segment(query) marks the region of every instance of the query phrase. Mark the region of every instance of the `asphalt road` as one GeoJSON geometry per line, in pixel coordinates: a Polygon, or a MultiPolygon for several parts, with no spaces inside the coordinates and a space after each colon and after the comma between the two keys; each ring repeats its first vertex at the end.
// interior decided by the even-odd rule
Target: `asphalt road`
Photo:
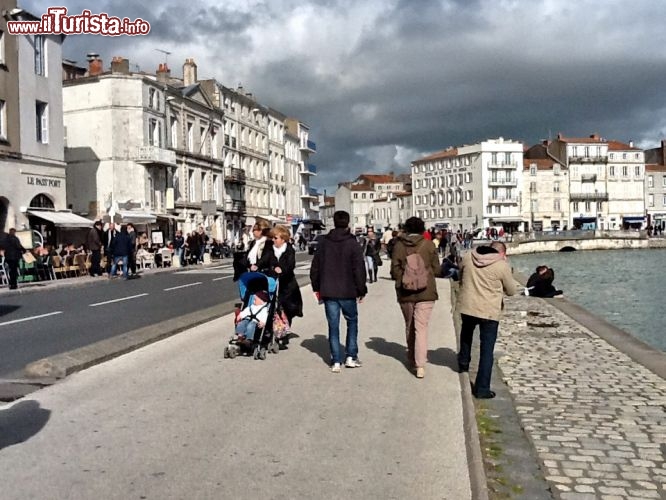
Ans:
{"type": "MultiPolygon", "coordinates": [[[[147,274],[138,279],[130,280],[99,278],[86,284],[49,288],[32,293],[4,295],[0,297],[0,378],[18,378],[26,364],[42,358],[65,352],[144,327],[161,323],[180,316],[220,305],[220,315],[232,312],[234,301],[238,300],[238,287],[232,280],[233,272],[230,260],[222,263],[204,268],[185,269],[174,272],[147,274]]],[[[311,256],[300,252],[297,256],[297,276],[302,284],[306,283],[311,256]]]]}

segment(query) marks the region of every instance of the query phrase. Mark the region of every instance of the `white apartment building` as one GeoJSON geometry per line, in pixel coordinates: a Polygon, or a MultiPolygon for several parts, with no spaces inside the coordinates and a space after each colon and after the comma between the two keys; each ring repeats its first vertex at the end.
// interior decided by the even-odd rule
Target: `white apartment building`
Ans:
{"type": "Polygon", "coordinates": [[[100,61],[91,60],[88,76],[64,82],[63,90],[65,125],[67,129],[67,150],[69,202],[76,211],[87,213],[90,218],[106,218],[120,222],[131,222],[143,226],[140,230],[162,229],[165,239],[172,238],[177,224],[185,231],[192,231],[202,224],[214,238],[225,238],[223,191],[224,179],[221,133],[223,129],[222,114],[213,105],[196,81],[196,66],[192,60],[187,60],[183,68],[184,80],[171,79],[167,66],[161,64],[156,76],[130,72],[128,59],[114,58],[110,71],[104,72],[100,61]]]}
{"type": "Polygon", "coordinates": [[[646,211],[648,219],[647,224],[661,228],[664,232],[666,228],[666,140],[661,140],[661,147],[645,150],[646,169],[645,182],[645,193],[646,211]]]}
{"type": "Polygon", "coordinates": [[[608,170],[607,181],[609,199],[607,215],[600,219],[600,227],[604,229],[631,228],[639,229],[646,226],[645,208],[645,156],[644,151],[633,146],[633,143],[627,144],[616,141],[608,141],[608,170]]]}
{"type": "Polygon", "coordinates": [[[568,169],[569,175],[569,227],[588,229],[598,228],[604,229],[641,228],[645,222],[644,200],[645,164],[644,154],[640,149],[615,141],[608,141],[595,134],[585,138],[569,138],[560,134],[548,147],[548,153],[568,169]]]}
{"type": "Polygon", "coordinates": [[[412,162],[412,186],[414,214],[424,220],[427,228],[439,225],[456,230],[472,229],[500,225],[509,230],[524,229],[525,221],[521,211],[521,196],[518,188],[522,185],[523,163],[523,143],[500,138],[474,144],[451,148],[412,162]]]}
{"type": "Polygon", "coordinates": [[[547,154],[547,142],[532,147],[525,152],[523,163],[524,168],[521,189],[521,210],[526,220],[525,229],[537,231],[562,230],[569,227],[569,190],[568,171],[556,160],[547,154]]]}
{"type": "MultiPolygon", "coordinates": [[[[47,243],[55,243],[60,228],[84,226],[88,223],[71,213],[51,214],[68,209],[67,198],[64,150],[61,67],[62,63],[61,53],[63,37],[42,35],[9,35],[6,26],[7,20],[39,20],[26,11],[16,8],[16,2],[4,2],[6,11],[0,21],[0,64],[4,70],[0,72],[0,235],[14,227],[19,232],[33,230],[39,231],[47,243]]],[[[26,232],[27,238],[23,245],[31,245],[31,233],[26,232]]]]}
{"type": "Polygon", "coordinates": [[[301,195],[301,188],[303,176],[301,173],[301,161],[300,140],[297,135],[291,133],[289,129],[285,129],[284,136],[285,164],[285,208],[286,218],[288,222],[297,228],[303,215],[301,195]]]}
{"type": "Polygon", "coordinates": [[[269,155],[269,177],[270,183],[269,206],[270,215],[277,221],[286,222],[286,215],[287,183],[285,149],[285,127],[284,123],[287,117],[281,113],[273,109],[268,109],[268,133],[269,155]]]}
{"type": "Polygon", "coordinates": [[[300,198],[301,202],[300,213],[298,216],[292,218],[292,225],[304,221],[320,221],[318,195],[315,189],[310,186],[311,177],[316,176],[317,172],[316,166],[310,163],[311,156],[316,153],[316,145],[309,137],[310,129],[306,124],[294,118],[289,118],[285,120],[285,124],[290,135],[298,137],[300,156],[299,163],[300,183],[300,198]]]}

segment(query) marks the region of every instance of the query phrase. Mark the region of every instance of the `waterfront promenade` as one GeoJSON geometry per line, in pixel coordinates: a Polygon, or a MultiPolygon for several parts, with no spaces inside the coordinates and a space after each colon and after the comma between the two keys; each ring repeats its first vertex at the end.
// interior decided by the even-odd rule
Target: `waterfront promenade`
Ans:
{"type": "MultiPolygon", "coordinates": [[[[325,316],[308,287],[303,288],[305,317],[296,319],[294,329],[299,336],[291,340],[289,349],[260,362],[249,358],[223,359],[223,347],[232,331],[232,317],[228,315],[71,376],[10,405],[0,406],[0,497],[7,500],[36,498],[81,499],[99,498],[196,499],[326,499],[349,498],[380,499],[471,499],[472,495],[463,412],[463,387],[455,370],[456,342],[448,303],[443,299],[433,318],[434,329],[430,338],[430,360],[425,379],[419,381],[405,366],[403,321],[385,264],[382,279],[370,286],[370,294],[360,306],[360,357],[365,365],[336,374],[329,372],[325,316]]],[[[442,297],[448,298],[448,281],[439,281],[442,297]]]]}
{"type": "MultiPolygon", "coordinates": [[[[508,298],[497,347],[496,400],[472,401],[467,374],[456,374],[456,343],[449,301],[450,281],[438,280],[440,296],[431,325],[429,361],[425,380],[418,380],[405,368],[401,317],[385,264],[360,309],[360,356],[365,366],[335,375],[327,369],[326,327],[323,310],[314,300],[308,286],[303,288],[306,317],[295,320],[296,337],[289,349],[262,362],[249,359],[223,360],[222,351],[232,319],[229,315],[79,373],[10,405],[0,406],[0,497],[5,498],[243,498],[339,498],[462,499],[495,497],[479,470],[479,442],[468,416],[483,408],[495,421],[501,433],[509,435],[501,405],[508,402],[518,415],[518,433],[526,432],[529,450],[522,459],[537,462],[536,474],[546,478],[537,494],[512,476],[511,465],[501,475],[515,486],[508,498],[553,498],[565,500],[666,498],[666,381],[647,369],[555,307],[559,302],[520,296],[508,298]]],[[[486,465],[499,461],[497,456],[486,457],[486,465]]]]}

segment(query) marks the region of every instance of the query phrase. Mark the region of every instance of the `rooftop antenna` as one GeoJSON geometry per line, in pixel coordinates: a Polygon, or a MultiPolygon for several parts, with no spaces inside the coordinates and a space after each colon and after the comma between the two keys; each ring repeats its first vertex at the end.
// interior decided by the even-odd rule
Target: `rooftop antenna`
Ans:
{"type": "Polygon", "coordinates": [[[164,64],[166,65],[168,61],[168,56],[172,54],[171,52],[161,49],[156,48],[154,50],[164,54],[164,64]]]}

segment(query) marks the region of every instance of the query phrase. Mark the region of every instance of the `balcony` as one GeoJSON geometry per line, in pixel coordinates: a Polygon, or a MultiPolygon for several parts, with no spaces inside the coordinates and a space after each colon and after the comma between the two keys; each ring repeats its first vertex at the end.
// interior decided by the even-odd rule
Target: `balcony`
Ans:
{"type": "Polygon", "coordinates": [[[597,174],[581,174],[581,182],[593,182],[593,183],[597,181],[597,174]]]}
{"type": "Polygon", "coordinates": [[[312,141],[306,140],[308,141],[301,141],[301,145],[300,148],[302,151],[306,151],[312,153],[316,153],[316,144],[312,141]]]}
{"type": "Polygon", "coordinates": [[[573,156],[569,157],[569,163],[607,163],[608,156],[596,155],[594,156],[573,156]]]}
{"type": "Polygon", "coordinates": [[[244,170],[234,167],[230,167],[228,166],[224,168],[224,178],[225,182],[234,183],[244,184],[246,181],[246,176],[244,170]]]}
{"type": "Polygon", "coordinates": [[[488,183],[489,186],[495,186],[516,187],[517,185],[517,180],[515,179],[493,179],[491,178],[488,183]]]}
{"type": "Polygon", "coordinates": [[[570,201],[608,201],[609,197],[608,193],[602,192],[597,192],[595,193],[570,193],[570,201]]]}
{"type": "Polygon", "coordinates": [[[490,195],[489,198],[488,203],[495,204],[517,204],[518,202],[518,198],[513,196],[509,197],[503,196],[494,196],[490,195]]]}
{"type": "Polygon", "coordinates": [[[303,199],[311,199],[318,200],[318,194],[316,189],[312,188],[307,189],[304,187],[301,188],[301,193],[300,198],[303,199]]]}
{"type": "Polygon", "coordinates": [[[232,212],[242,214],[244,214],[246,210],[246,202],[244,201],[235,200],[231,199],[227,199],[224,204],[224,208],[225,212],[232,212]]]}
{"type": "Polygon", "coordinates": [[[512,170],[517,168],[517,163],[515,162],[502,162],[494,163],[490,162],[486,165],[488,169],[512,169],[512,170]]]}
{"type": "Polygon", "coordinates": [[[170,150],[157,147],[158,146],[139,146],[136,150],[133,160],[137,163],[144,164],[156,164],[168,166],[176,166],[176,155],[175,151],[170,150]]]}
{"type": "Polygon", "coordinates": [[[317,175],[317,168],[316,166],[312,164],[307,164],[309,165],[302,164],[300,170],[300,174],[303,175],[317,175]]]}

